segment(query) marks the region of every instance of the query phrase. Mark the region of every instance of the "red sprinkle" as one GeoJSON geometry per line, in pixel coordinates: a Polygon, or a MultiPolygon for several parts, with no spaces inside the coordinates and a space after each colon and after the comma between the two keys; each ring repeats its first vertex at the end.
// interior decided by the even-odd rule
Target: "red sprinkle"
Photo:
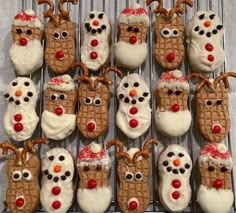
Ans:
{"type": "Polygon", "coordinates": [[[15,114],[14,119],[16,122],[20,122],[22,119],[22,115],[20,114],[15,114]]]}
{"type": "Polygon", "coordinates": [[[14,126],[14,130],[17,132],[19,132],[23,130],[23,124],[21,123],[16,123],[14,126]]]}
{"type": "Polygon", "coordinates": [[[177,191],[174,191],[172,194],[173,199],[177,200],[178,198],[179,200],[180,195],[181,194],[177,191]]]}
{"type": "Polygon", "coordinates": [[[179,188],[181,186],[181,182],[178,180],[176,179],[172,181],[172,186],[175,188],[179,188]]]}
{"type": "Polygon", "coordinates": [[[61,192],[61,188],[56,186],[52,188],[52,194],[55,195],[59,195],[61,192]]]}
{"type": "Polygon", "coordinates": [[[208,42],[205,46],[205,49],[208,51],[212,51],[213,50],[213,46],[209,43],[208,42]]]}
{"type": "Polygon", "coordinates": [[[98,45],[98,40],[97,39],[93,39],[91,42],[91,46],[95,47],[96,46],[98,45]]]}
{"type": "Polygon", "coordinates": [[[54,201],[52,204],[52,208],[55,209],[59,209],[61,206],[61,202],[59,201],[54,201]]]}
{"type": "Polygon", "coordinates": [[[95,52],[91,52],[90,54],[90,58],[93,59],[97,59],[98,55],[97,52],[93,51],[95,52]]]}
{"type": "Polygon", "coordinates": [[[135,107],[132,107],[130,110],[130,114],[132,114],[132,115],[137,113],[138,111],[139,110],[135,107]]]}
{"type": "Polygon", "coordinates": [[[208,60],[211,62],[215,61],[214,60],[214,56],[212,55],[208,55],[208,60]]]}
{"type": "Polygon", "coordinates": [[[130,127],[133,128],[137,127],[138,125],[138,121],[135,119],[131,119],[129,123],[130,127]]]}

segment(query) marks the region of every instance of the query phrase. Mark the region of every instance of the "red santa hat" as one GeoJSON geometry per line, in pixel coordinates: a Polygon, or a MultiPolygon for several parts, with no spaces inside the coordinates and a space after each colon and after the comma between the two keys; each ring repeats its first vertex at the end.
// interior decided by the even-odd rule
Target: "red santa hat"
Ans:
{"type": "Polygon", "coordinates": [[[157,83],[157,89],[160,89],[165,87],[170,88],[181,88],[185,90],[189,90],[189,84],[185,77],[183,75],[181,71],[179,70],[175,70],[173,71],[169,71],[163,72],[160,78],[157,83]]]}
{"type": "Polygon", "coordinates": [[[54,90],[63,92],[67,92],[73,90],[74,90],[75,86],[74,82],[70,75],[66,74],[64,75],[55,77],[50,79],[50,81],[48,83],[48,87],[54,90]]]}
{"type": "Polygon", "coordinates": [[[39,29],[43,30],[43,24],[39,17],[35,15],[35,13],[32,9],[28,9],[24,11],[22,11],[15,16],[13,23],[14,26],[26,26],[35,28],[39,28],[39,29]]]}
{"type": "Polygon", "coordinates": [[[94,166],[101,165],[101,166],[106,168],[109,169],[111,165],[111,161],[108,154],[105,151],[100,145],[94,142],[92,142],[92,143],[85,147],[79,152],[77,162],[77,166],[79,167],[90,166],[94,166]]]}
{"type": "Polygon", "coordinates": [[[127,24],[134,23],[142,23],[147,25],[148,27],[149,23],[149,19],[147,11],[142,7],[141,6],[141,5],[136,3],[130,7],[126,8],[122,11],[120,16],[118,20],[118,23],[123,23],[127,24]]]}

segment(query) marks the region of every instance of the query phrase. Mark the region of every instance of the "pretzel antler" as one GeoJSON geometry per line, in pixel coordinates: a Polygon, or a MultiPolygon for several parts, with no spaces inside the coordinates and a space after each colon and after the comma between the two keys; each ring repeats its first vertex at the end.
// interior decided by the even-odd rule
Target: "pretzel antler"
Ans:
{"type": "Polygon", "coordinates": [[[178,0],[175,7],[170,10],[168,14],[168,17],[171,18],[173,17],[175,13],[178,14],[183,14],[184,12],[184,10],[181,6],[181,4],[185,3],[186,4],[191,7],[193,6],[193,4],[192,0],[178,0]]]}
{"type": "Polygon", "coordinates": [[[53,14],[54,10],[54,3],[50,0],[38,0],[38,4],[42,4],[45,3],[49,5],[49,9],[45,12],[44,11],[43,15],[45,18],[49,17],[57,27],[58,25],[58,20],[57,16],[53,14]]]}
{"type": "Polygon", "coordinates": [[[227,78],[229,77],[233,77],[236,78],[236,73],[234,72],[229,72],[225,73],[221,72],[220,74],[221,75],[217,77],[214,82],[214,86],[217,87],[218,84],[222,79],[225,86],[225,88],[229,88],[230,86],[229,82],[227,78]]]}
{"type": "Polygon", "coordinates": [[[159,141],[155,139],[152,138],[148,140],[144,143],[143,148],[143,150],[141,150],[135,153],[132,160],[134,165],[135,163],[136,165],[137,160],[139,156],[142,156],[147,159],[150,157],[149,146],[152,144],[158,145],[159,141]]]}
{"type": "Polygon", "coordinates": [[[192,73],[188,75],[187,75],[186,79],[189,80],[192,78],[196,78],[197,77],[201,79],[202,79],[202,80],[197,87],[197,91],[198,91],[203,87],[206,85],[213,90],[214,90],[214,88],[208,77],[205,76],[199,73],[192,73]]]}
{"type": "Polygon", "coordinates": [[[116,139],[109,141],[106,145],[106,149],[108,149],[112,146],[114,145],[118,146],[119,149],[116,155],[118,156],[116,157],[123,158],[127,158],[125,159],[129,162],[127,163],[132,163],[132,160],[129,154],[125,152],[124,151],[124,147],[123,143],[119,140],[117,139],[116,139]]]}
{"type": "Polygon", "coordinates": [[[149,5],[153,2],[156,1],[159,3],[156,9],[153,10],[153,13],[158,14],[162,14],[167,15],[168,13],[168,11],[164,8],[163,7],[163,0],[146,0],[146,4],[149,5]]]}
{"type": "Polygon", "coordinates": [[[78,2],[78,0],[60,0],[58,4],[58,8],[61,14],[61,18],[62,17],[65,19],[69,19],[69,12],[64,10],[63,5],[64,3],[69,2],[73,4],[77,4],[78,2]]]}
{"type": "Polygon", "coordinates": [[[7,141],[2,142],[4,143],[0,143],[0,148],[2,148],[2,155],[7,155],[8,153],[8,151],[9,149],[13,151],[15,155],[15,163],[17,166],[20,162],[20,159],[21,155],[20,157],[20,152],[17,148],[17,147],[12,144],[11,144],[7,141]]]}
{"type": "Polygon", "coordinates": [[[48,139],[43,138],[39,138],[31,141],[27,141],[24,148],[21,153],[21,159],[23,164],[27,163],[26,162],[26,160],[27,152],[34,153],[35,151],[34,146],[37,144],[46,144],[48,143],[48,139]]]}

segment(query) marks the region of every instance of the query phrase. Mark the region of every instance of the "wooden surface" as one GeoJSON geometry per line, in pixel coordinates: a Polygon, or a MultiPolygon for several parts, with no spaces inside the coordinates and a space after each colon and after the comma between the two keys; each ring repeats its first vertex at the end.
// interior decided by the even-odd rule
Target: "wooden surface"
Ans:
{"type": "MultiPolygon", "coordinates": [[[[185,136],[171,140],[157,133],[153,118],[151,127],[147,133],[136,140],[132,140],[125,137],[115,126],[115,114],[118,104],[116,98],[116,87],[120,80],[117,76],[113,76],[114,84],[110,87],[112,94],[109,111],[110,121],[110,125],[108,133],[98,138],[97,142],[104,145],[108,141],[114,138],[118,138],[124,142],[128,148],[133,146],[140,147],[145,140],[151,137],[157,138],[162,144],[155,148],[152,152],[152,158],[149,160],[152,165],[152,174],[150,178],[151,198],[150,205],[148,211],[153,212],[163,212],[165,211],[158,201],[155,192],[157,185],[156,176],[157,172],[155,166],[159,152],[162,150],[162,146],[174,143],[180,144],[186,147],[191,154],[194,164],[191,182],[192,190],[192,200],[188,209],[184,212],[202,212],[196,202],[196,190],[199,183],[199,175],[196,161],[200,150],[205,144],[199,133],[195,123],[196,116],[195,107],[191,103],[194,91],[191,92],[190,104],[193,117],[193,122],[190,130],[185,136]]],[[[3,115],[6,110],[3,93],[6,85],[16,77],[16,75],[10,62],[8,54],[12,41],[10,30],[12,21],[14,17],[21,9],[32,8],[42,19],[42,12],[46,10],[45,6],[38,6],[36,0],[1,0],[0,3],[0,97],[0,109],[1,113],[0,120],[0,141],[8,140],[3,128],[3,115]]],[[[225,63],[213,75],[218,75],[220,71],[236,71],[235,60],[236,62],[236,44],[235,40],[236,30],[236,1],[232,0],[194,0],[194,4],[193,8],[187,8],[184,16],[186,24],[196,11],[201,10],[211,10],[218,14],[222,21],[224,28],[224,35],[225,63]]],[[[113,47],[114,43],[117,39],[117,19],[122,9],[136,2],[144,5],[144,0],[80,0],[79,4],[75,6],[68,5],[66,6],[71,12],[71,19],[76,23],[77,29],[77,59],[79,59],[80,53],[80,29],[81,23],[86,15],[92,10],[97,10],[104,11],[111,21],[112,25],[112,58],[111,65],[115,65],[113,57],[114,51],[113,47]]],[[[145,64],[135,71],[143,75],[151,90],[153,91],[156,82],[163,70],[156,63],[153,53],[153,46],[155,39],[153,24],[155,17],[152,13],[155,3],[148,10],[152,24],[149,29],[148,41],[149,49],[145,64]]],[[[40,156],[44,157],[46,151],[54,146],[65,147],[68,149],[76,156],[79,150],[91,141],[83,138],[77,129],[73,134],[65,140],[60,142],[51,141],[49,145],[39,147],[40,156]]],[[[231,149],[235,167],[236,165],[236,79],[231,79],[231,88],[229,106],[232,127],[229,136],[224,141],[231,149]]],[[[54,74],[45,67],[29,76],[36,83],[40,94],[40,98],[37,109],[38,115],[42,112],[44,107],[43,100],[43,89],[48,81],[54,74]]],[[[6,169],[7,157],[0,157],[0,213],[4,207],[3,203],[7,186],[6,169]]],[[[110,212],[119,211],[116,201],[117,180],[116,171],[116,163],[114,160],[114,151],[111,152],[113,164],[110,179],[113,190],[113,201],[109,210],[110,212]]],[[[173,0],[164,0],[165,8],[171,8],[174,2],[173,0]]],[[[181,69],[186,75],[188,72],[188,65],[186,59],[181,69]]],[[[38,127],[34,137],[44,136],[38,124],[38,127]]],[[[80,211],[78,206],[75,201],[75,205],[71,208],[71,212],[76,212],[80,211]]],[[[151,106],[154,112],[156,108],[156,101],[153,97],[151,101],[151,106]]],[[[236,183],[236,169],[233,173],[233,183],[236,183]]],[[[71,75],[76,79],[78,73],[70,72],[71,75]]],[[[234,207],[230,212],[236,212],[234,207]]],[[[235,194],[235,185],[233,185],[234,192],[235,194]]],[[[38,210],[43,211],[39,206],[38,210]]]]}

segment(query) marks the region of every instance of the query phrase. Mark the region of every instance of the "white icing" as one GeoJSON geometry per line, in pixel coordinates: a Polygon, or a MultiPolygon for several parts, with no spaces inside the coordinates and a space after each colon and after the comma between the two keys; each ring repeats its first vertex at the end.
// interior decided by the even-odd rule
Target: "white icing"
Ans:
{"type": "Polygon", "coordinates": [[[99,153],[101,150],[101,146],[99,144],[95,143],[93,143],[91,147],[91,152],[95,154],[99,153]]]}
{"type": "Polygon", "coordinates": [[[160,181],[158,190],[159,192],[161,203],[169,210],[173,212],[179,212],[184,210],[188,205],[190,201],[191,197],[191,188],[189,183],[189,179],[191,174],[192,166],[192,162],[190,157],[188,153],[185,149],[185,148],[177,144],[173,144],[168,146],[167,147],[160,155],[158,163],[158,166],[160,181]],[[173,170],[174,169],[180,170],[178,169],[183,168],[185,168],[185,164],[189,164],[191,168],[185,170],[184,174],[178,173],[180,174],[175,174],[171,172],[167,172],[166,167],[171,166],[173,170]],[[175,188],[171,185],[173,180],[179,180],[181,184],[180,188],[175,188]],[[180,195],[179,199],[176,200],[172,198],[172,193],[176,191],[177,191],[181,194],[180,195]],[[176,167],[173,163],[174,159],[179,159],[180,161],[180,165],[176,167]],[[174,156],[170,157],[166,156],[169,152],[173,152],[174,156]],[[164,160],[168,162],[168,166],[165,167],[163,164],[164,160]],[[178,154],[180,153],[184,154],[184,156],[179,158],[178,154]]]}
{"type": "Polygon", "coordinates": [[[218,153],[219,152],[222,154],[226,153],[228,150],[225,144],[221,143],[218,143],[216,144],[217,146],[218,153]]]}
{"type": "MultiPolygon", "coordinates": [[[[126,152],[126,154],[127,152],[132,160],[135,154],[136,153],[141,150],[137,149],[139,148],[131,148],[126,152]]],[[[137,158],[137,162],[138,161],[142,160],[142,156],[140,156],[137,158]]]]}
{"type": "Polygon", "coordinates": [[[158,131],[167,136],[172,137],[177,137],[181,136],[187,132],[190,127],[192,119],[191,114],[189,110],[181,110],[177,112],[165,111],[161,111],[160,108],[157,108],[154,117],[155,115],[155,121],[158,131]]]}
{"type": "Polygon", "coordinates": [[[53,177],[57,176],[60,177],[65,174],[66,171],[69,171],[71,175],[64,181],[60,180],[57,183],[52,180],[48,180],[47,176],[45,174],[43,177],[42,185],[40,193],[40,200],[45,212],[50,213],[63,213],[67,212],[67,211],[72,204],[74,196],[74,191],[73,176],[75,168],[74,167],[74,162],[72,157],[70,153],[66,149],[62,148],[53,148],[47,152],[45,157],[43,160],[42,165],[42,169],[43,171],[48,170],[51,175],[52,173],[53,177]],[[53,195],[51,191],[52,191],[53,186],[54,187],[57,186],[61,188],[61,193],[58,195],[53,195]],[[62,206],[58,209],[53,209],[51,204],[55,201],[60,201],[62,206]],[[57,173],[54,172],[54,168],[57,164],[61,166],[61,172],[57,173]],[[58,158],[63,155],[65,158],[65,160],[61,161],[58,158]],[[47,158],[51,156],[55,156],[54,157],[53,161],[51,161],[47,158]]]}
{"type": "Polygon", "coordinates": [[[13,44],[10,49],[9,51],[9,55],[12,63],[16,71],[19,75],[26,75],[31,73],[35,71],[41,67],[43,63],[43,53],[44,55],[42,44],[41,46],[41,41],[34,39],[36,40],[28,40],[28,42],[26,46],[22,46],[17,43],[13,44]]]}
{"type": "Polygon", "coordinates": [[[31,16],[35,15],[35,12],[30,8],[29,8],[24,11],[27,16],[31,16]]]}
{"type": "Polygon", "coordinates": [[[135,202],[137,203],[137,208],[138,210],[139,203],[138,199],[133,197],[134,198],[130,198],[127,203],[128,208],[129,206],[129,204],[134,201],[135,202]]]}
{"type": "Polygon", "coordinates": [[[3,124],[4,130],[5,130],[9,138],[11,138],[15,140],[16,141],[22,141],[27,139],[31,137],[36,127],[39,120],[39,119],[35,111],[35,109],[37,102],[38,98],[38,94],[34,83],[31,79],[23,77],[19,77],[15,79],[6,87],[4,94],[8,94],[11,96],[6,99],[7,106],[7,110],[5,114],[4,113],[3,124]],[[20,114],[22,115],[22,119],[19,123],[23,124],[23,130],[19,132],[14,131],[14,126],[17,122],[13,119],[16,114],[20,114]],[[23,94],[19,97],[15,96],[15,91],[20,90],[23,94]],[[33,92],[33,96],[31,97],[27,96],[28,91],[29,92],[33,92]],[[10,102],[8,101],[10,97],[14,98],[14,102],[10,102]],[[26,97],[30,98],[28,102],[25,102],[24,99],[26,97]],[[15,101],[20,101],[20,105],[15,105],[15,101]],[[12,84],[13,82],[17,82],[17,86],[13,86],[12,84]],[[25,86],[24,84],[25,82],[29,82],[29,86],[25,86]]]}
{"type": "Polygon", "coordinates": [[[189,61],[192,71],[197,72],[211,72],[213,71],[224,63],[224,55],[225,55],[222,44],[223,34],[223,30],[218,30],[217,34],[212,34],[212,30],[216,29],[216,25],[221,25],[219,17],[216,14],[213,20],[208,19],[210,15],[215,13],[211,11],[198,11],[192,18],[188,24],[186,30],[187,40],[188,46],[187,50],[189,61]],[[208,43],[212,44],[214,50],[210,51],[207,51],[204,46],[208,43]],[[212,26],[208,27],[204,27],[204,21],[210,20],[212,26]],[[209,54],[214,55],[214,61],[210,62],[207,58],[209,54]],[[206,17],[202,20],[199,19],[199,15],[204,13],[206,17]],[[204,30],[205,35],[199,35],[200,30],[204,30]],[[208,38],[206,35],[207,32],[211,32],[211,37],[208,38]],[[199,26],[199,32],[194,30],[196,26],[199,26]]]}
{"type": "Polygon", "coordinates": [[[81,48],[81,62],[83,62],[87,67],[93,71],[97,71],[103,64],[107,62],[109,57],[110,57],[110,45],[109,40],[111,32],[111,28],[110,23],[106,15],[104,14],[103,18],[101,19],[98,18],[98,14],[102,13],[103,12],[95,11],[94,11],[89,12],[95,14],[95,18],[94,19],[90,19],[89,15],[86,17],[82,25],[82,30],[83,38],[81,48]],[[99,33],[93,34],[90,32],[92,31],[88,32],[85,26],[85,23],[90,23],[91,27],[94,29],[101,28],[101,25],[105,25],[106,29],[101,32],[103,33],[99,33]],[[90,53],[93,52],[97,52],[98,56],[95,60],[90,58],[90,53]],[[94,40],[95,38],[98,42],[98,45],[94,47],[90,44],[92,40],[94,40]],[[100,26],[93,26],[93,24],[92,24],[94,20],[98,20],[100,24],[98,25],[100,26]]]}
{"type": "Polygon", "coordinates": [[[117,65],[128,69],[134,69],[143,64],[147,55],[147,42],[132,44],[122,41],[120,41],[114,44],[114,54],[117,65]]]}
{"type": "Polygon", "coordinates": [[[212,188],[208,188],[202,185],[201,185],[198,191],[197,196],[197,200],[201,207],[204,212],[209,213],[225,213],[229,212],[233,204],[234,198],[233,192],[231,190],[219,189],[212,188]]]}
{"type": "Polygon", "coordinates": [[[183,78],[183,75],[181,71],[179,70],[174,70],[173,72],[172,70],[172,75],[177,79],[181,78],[182,76],[183,78]]]}
{"type": "Polygon", "coordinates": [[[78,189],[77,194],[77,200],[79,205],[83,212],[90,213],[101,213],[105,212],[107,208],[108,208],[111,201],[112,195],[112,191],[111,187],[97,187],[94,189],[78,189]]]}
{"type": "MultiPolygon", "coordinates": [[[[73,80],[70,75],[66,74],[65,75],[59,76],[52,79],[48,82],[48,87],[52,89],[57,91],[68,92],[75,89],[75,85],[73,80]],[[54,79],[56,80],[57,78],[61,78],[61,82],[57,83],[54,83],[54,79]]],[[[60,82],[60,79],[59,80],[60,82]]]]}
{"type": "Polygon", "coordinates": [[[59,116],[54,113],[53,113],[46,110],[42,113],[41,121],[41,125],[42,129],[48,139],[49,138],[56,140],[61,140],[65,138],[71,134],[74,130],[76,126],[76,115],[74,114],[63,114],[59,116]]]}
{"type": "Polygon", "coordinates": [[[23,206],[20,207],[16,206],[16,208],[20,210],[21,209],[23,209],[26,203],[27,203],[24,196],[23,195],[21,196],[17,196],[15,200],[16,200],[20,198],[21,198],[25,201],[24,202],[23,206]]]}
{"type": "Polygon", "coordinates": [[[117,93],[118,99],[119,99],[119,95],[122,94],[125,96],[122,100],[119,100],[119,105],[119,107],[116,116],[116,124],[122,131],[122,132],[130,138],[137,138],[146,132],[149,128],[151,124],[151,119],[150,96],[150,91],[147,84],[146,83],[142,76],[135,73],[124,77],[120,83],[117,89],[117,93]],[[132,104],[131,101],[132,99],[129,94],[131,90],[136,90],[137,96],[137,97],[133,98],[136,100],[136,104],[132,104]],[[131,119],[136,119],[138,122],[138,126],[134,128],[130,127],[129,123],[131,119]],[[136,107],[139,111],[135,114],[131,114],[129,110],[133,107],[136,107]],[[128,104],[123,100],[127,97],[131,100],[128,104]],[[138,99],[140,97],[145,97],[144,98],[143,102],[139,102],[138,99]],[[138,88],[133,86],[135,82],[136,82],[140,83],[139,84],[138,88]],[[128,83],[130,87],[126,88],[124,87],[124,83],[128,83]],[[148,96],[146,97],[143,96],[144,91],[148,93],[148,96]]]}

